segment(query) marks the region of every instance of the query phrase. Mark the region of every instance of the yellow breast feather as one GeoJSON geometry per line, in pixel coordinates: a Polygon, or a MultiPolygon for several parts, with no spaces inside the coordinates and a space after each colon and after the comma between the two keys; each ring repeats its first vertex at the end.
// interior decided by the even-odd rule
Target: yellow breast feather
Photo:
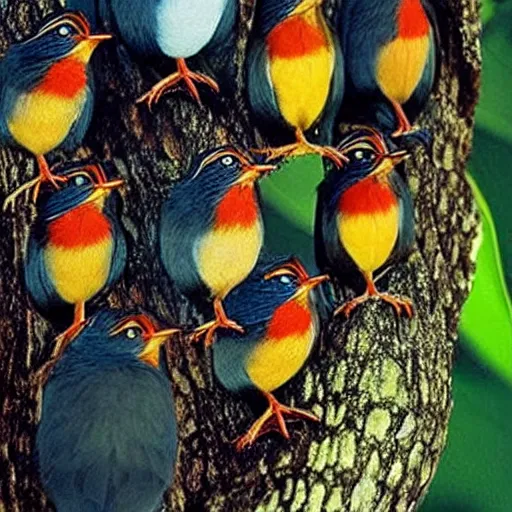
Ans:
{"type": "Polygon", "coordinates": [[[65,301],[72,304],[90,299],[100,291],[106,283],[110,272],[113,247],[112,238],[108,238],[103,241],[93,245],[74,248],[64,248],[50,244],[45,251],[44,257],[45,265],[58,294],[65,301]]]}
{"type": "Polygon", "coordinates": [[[214,229],[204,236],[197,245],[195,252],[195,259],[200,276],[216,297],[224,298],[232,289],[246,278],[255,266],[258,257],[263,243],[263,229],[260,219],[249,227],[234,227],[214,229]]]}
{"type": "Polygon", "coordinates": [[[426,36],[414,38],[396,38],[382,49],[377,59],[377,83],[385,96],[402,104],[406,102],[411,96],[415,90],[422,76],[428,58],[430,42],[430,38],[427,34],[426,36]]]}
{"type": "Polygon", "coordinates": [[[399,207],[394,204],[388,211],[375,213],[348,215],[341,216],[338,225],[340,239],[345,249],[361,271],[366,272],[373,272],[385,263],[391,254],[397,240],[399,225],[399,207]]]}
{"type": "Polygon", "coordinates": [[[20,97],[8,122],[8,128],[13,138],[21,145],[36,155],[43,155],[59,146],[67,136],[71,127],[81,113],[86,96],[85,92],[72,98],[65,98],[39,91],[26,94],[20,97]]]}
{"type": "Polygon", "coordinates": [[[267,392],[271,392],[284,384],[294,376],[301,368],[311,352],[316,335],[316,325],[312,323],[310,329],[300,336],[295,335],[278,340],[265,340],[260,343],[251,354],[247,363],[247,372],[252,382],[260,389],[267,392]]]}

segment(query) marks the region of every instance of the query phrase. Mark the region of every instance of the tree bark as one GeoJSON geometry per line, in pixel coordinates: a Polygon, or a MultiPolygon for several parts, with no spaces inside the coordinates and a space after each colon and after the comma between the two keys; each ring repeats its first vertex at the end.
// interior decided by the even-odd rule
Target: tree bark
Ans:
{"type": "MultiPolygon", "coordinates": [[[[431,156],[419,150],[407,164],[410,185],[416,200],[417,249],[407,262],[390,270],[386,276],[390,291],[413,298],[417,310],[413,321],[397,319],[391,307],[375,302],[364,304],[349,322],[340,318],[326,328],[320,346],[304,370],[278,394],[285,401],[314,411],[321,419],[320,424],[292,424],[290,441],[270,435],[239,455],[229,442],[245,431],[255,416],[246,402],[224,391],[212,376],[210,352],[181,340],[174,342],[168,354],[179,422],[180,451],[175,481],[167,497],[168,510],[249,511],[407,511],[416,509],[429,487],[444,448],[450,414],[453,349],[461,307],[468,294],[474,267],[474,247],[479,225],[474,202],[464,174],[472,140],[473,116],[478,94],[480,69],[478,1],[472,0],[447,0],[445,43],[440,81],[419,124],[431,129],[435,139],[431,156]]],[[[95,116],[84,145],[75,156],[95,155],[100,158],[115,158],[126,185],[123,221],[129,235],[129,262],[123,281],[114,288],[107,301],[110,305],[125,307],[139,306],[154,312],[168,322],[197,325],[198,317],[191,305],[176,293],[160,267],[155,249],[157,212],[172,183],[186,172],[190,158],[200,151],[226,142],[248,147],[254,146],[254,130],[250,125],[242,92],[241,66],[254,0],[243,0],[239,45],[237,49],[238,89],[235,97],[205,96],[204,106],[198,106],[182,91],[165,96],[153,114],[133,101],[155,81],[147,72],[120,66],[114,44],[104,47],[95,116]]],[[[56,331],[30,308],[23,286],[24,246],[35,209],[29,201],[19,200],[16,211],[1,215],[0,340],[0,511],[21,512],[53,510],[39,484],[33,452],[40,397],[29,385],[29,374],[48,359],[56,331]]],[[[41,17],[60,6],[54,0],[11,0],[0,3],[0,50],[31,33],[41,17]]],[[[0,148],[0,192],[4,195],[35,173],[34,160],[25,151],[0,148]]],[[[330,14],[342,0],[328,0],[327,10],[330,14]]]]}

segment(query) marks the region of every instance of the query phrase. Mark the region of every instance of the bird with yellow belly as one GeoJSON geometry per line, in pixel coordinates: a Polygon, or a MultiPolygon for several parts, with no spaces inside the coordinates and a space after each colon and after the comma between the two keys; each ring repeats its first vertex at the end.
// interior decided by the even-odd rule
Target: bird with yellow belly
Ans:
{"type": "Polygon", "coordinates": [[[71,325],[57,338],[51,361],[43,369],[42,375],[46,374],[65,349],[68,342],[84,324],[86,317],[85,304],[112,285],[120,278],[126,263],[126,243],[119,219],[119,198],[114,189],[122,185],[123,181],[119,179],[109,181],[101,164],[74,163],[67,165],[56,171],[65,181],[61,188],[55,189],[49,183],[43,186],[36,205],[37,216],[30,232],[25,263],[25,282],[28,293],[37,310],[50,319],[60,324],[73,313],[71,325]]]}
{"type": "Polygon", "coordinates": [[[439,64],[439,42],[435,11],[430,0],[345,0],[340,8],[338,27],[345,61],[346,81],[345,101],[342,112],[344,119],[352,119],[366,123],[372,122],[382,130],[391,132],[395,138],[415,130],[411,124],[424,107],[432,89],[439,64]]]}
{"type": "Polygon", "coordinates": [[[380,292],[375,287],[373,272],[402,259],[411,251],[414,240],[414,214],[411,196],[406,184],[394,167],[407,156],[407,151],[390,151],[381,133],[369,128],[352,132],[340,145],[340,150],[350,159],[342,171],[333,170],[327,176],[319,188],[315,232],[315,248],[317,263],[320,269],[343,279],[358,270],[366,281],[366,293],[344,304],[336,310],[334,314],[343,313],[348,317],[356,307],[371,298],[378,298],[392,305],[399,316],[404,311],[410,318],[413,313],[412,302],[407,299],[380,292]]]}
{"type": "Polygon", "coordinates": [[[273,430],[280,432],[286,439],[290,438],[284,417],[319,421],[312,413],[280,404],[272,393],[290,380],[303,367],[311,352],[321,328],[315,302],[312,296],[313,289],[328,279],[327,275],[310,277],[299,260],[292,258],[274,257],[263,259],[247,279],[230,293],[226,299],[226,309],[230,316],[245,327],[245,333],[238,333],[221,330],[213,349],[214,372],[217,378],[225,388],[233,392],[247,394],[255,391],[264,395],[269,404],[267,410],[251,427],[247,433],[236,440],[236,448],[240,450],[253,444],[257,438],[273,430]]]}
{"type": "Polygon", "coordinates": [[[332,138],[335,119],[342,102],[344,85],[343,60],[337,37],[329,27],[322,11],[322,0],[260,0],[257,4],[255,18],[246,59],[246,84],[249,103],[255,123],[267,138],[280,146],[261,150],[272,158],[296,156],[314,153],[330,159],[340,167],[344,158],[330,145],[332,138]],[[296,141],[290,145],[285,143],[293,133],[296,141]]]}
{"type": "Polygon", "coordinates": [[[91,121],[93,104],[93,95],[88,63],[98,44],[112,36],[108,35],[91,35],[87,19],[79,12],[69,11],[48,17],[34,36],[23,42],[11,45],[0,62],[0,143],[24,148],[35,155],[39,169],[39,176],[23,185],[6,198],[4,210],[24,191],[34,188],[34,202],[42,182],[50,182],[57,188],[64,178],[53,174],[44,155],[58,148],[73,150],[80,145],[91,121]]]}
{"type": "Polygon", "coordinates": [[[215,320],[205,324],[196,331],[195,341],[204,333],[207,346],[212,345],[215,331],[221,327],[242,331],[242,327],[228,318],[222,306],[222,301],[228,293],[248,276],[256,263],[263,244],[263,224],[261,216],[259,195],[256,182],[274,169],[274,165],[258,165],[233,147],[221,147],[201,153],[192,164],[189,174],[171,190],[169,197],[162,207],[160,223],[160,256],[165,270],[179,291],[203,308],[213,299],[215,320]]]}

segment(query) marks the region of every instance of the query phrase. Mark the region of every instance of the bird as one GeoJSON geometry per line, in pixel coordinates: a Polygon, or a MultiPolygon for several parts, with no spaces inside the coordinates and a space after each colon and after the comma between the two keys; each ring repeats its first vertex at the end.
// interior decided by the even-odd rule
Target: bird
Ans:
{"type": "Polygon", "coordinates": [[[366,122],[376,120],[377,128],[392,131],[393,138],[405,135],[416,129],[411,124],[424,107],[434,84],[439,65],[439,35],[435,12],[431,0],[346,0],[342,4],[339,14],[338,27],[345,61],[346,83],[345,102],[342,109],[342,116],[356,115],[366,122]]]}
{"type": "Polygon", "coordinates": [[[235,440],[237,451],[253,445],[257,438],[272,430],[276,430],[289,440],[285,417],[318,421],[316,416],[306,411],[281,405],[272,393],[286,383],[301,370],[309,356],[320,331],[320,324],[316,304],[311,292],[316,287],[330,278],[326,275],[310,277],[301,262],[295,257],[272,257],[262,258],[250,276],[227,296],[225,303],[228,314],[246,328],[244,333],[221,330],[213,347],[213,359],[214,373],[219,382],[231,392],[241,394],[260,393],[268,402],[268,407],[260,418],[254,422],[246,434],[235,440]]]}
{"type": "Polygon", "coordinates": [[[260,0],[257,5],[246,58],[246,89],[249,106],[256,124],[264,134],[275,138],[279,147],[261,149],[270,159],[308,154],[318,154],[331,160],[338,166],[342,166],[343,158],[336,149],[330,146],[333,134],[334,123],[343,99],[344,83],[343,58],[337,35],[329,26],[322,12],[322,0],[260,0]],[[295,143],[286,144],[282,136],[295,137],[295,143]]]}
{"type": "Polygon", "coordinates": [[[91,34],[89,23],[83,14],[73,11],[66,11],[46,18],[37,32],[27,40],[10,45],[0,62],[0,144],[24,148],[35,156],[40,176],[24,184],[8,196],[4,204],[5,211],[23,191],[34,188],[34,202],[36,201],[40,186],[44,182],[51,182],[57,189],[64,180],[62,176],[55,176],[49,166],[45,155],[56,149],[74,150],[81,144],[91,120],[94,100],[92,77],[89,71],[89,61],[94,51],[100,43],[111,38],[108,34],[91,34]]]}
{"type": "MultiPolygon", "coordinates": [[[[177,71],[164,78],[138,99],[137,103],[145,103],[151,108],[169,90],[182,83],[197,102],[201,102],[196,83],[206,85],[216,93],[220,91],[217,81],[206,74],[194,72],[187,66],[187,60],[197,56],[204,57],[207,64],[210,59],[232,53],[236,47],[236,37],[239,8],[239,0],[99,0],[98,16],[104,23],[113,27],[129,50],[144,58],[170,58],[176,61],[177,71]]],[[[91,5],[98,0],[70,0],[73,7],[92,9],[91,5]]]]}
{"type": "Polygon", "coordinates": [[[163,494],[172,482],[177,454],[177,428],[173,396],[170,381],[160,357],[160,349],[169,338],[180,331],[176,328],[157,330],[154,320],[146,314],[128,313],[121,310],[103,309],[88,319],[85,326],[69,346],[43,389],[41,418],[36,435],[36,456],[42,485],[58,512],[154,512],[162,502],[163,494]]]}
{"type": "Polygon", "coordinates": [[[118,281],[125,267],[127,256],[125,236],[120,221],[119,194],[114,190],[124,184],[122,179],[108,180],[104,167],[110,169],[109,163],[79,161],[68,163],[57,170],[57,175],[65,178],[65,183],[58,190],[47,184],[43,185],[36,206],[36,218],[30,229],[24,263],[24,277],[26,289],[32,302],[38,311],[48,318],[61,322],[72,314],[73,320],[70,326],[57,337],[51,360],[42,370],[41,376],[43,380],[60,356],[73,335],[83,326],[86,318],[85,304],[118,281]]]}
{"type": "Polygon", "coordinates": [[[202,152],[195,159],[187,176],[175,185],[161,209],[159,232],[159,252],[164,269],[179,291],[201,305],[213,298],[215,319],[198,328],[192,339],[196,341],[204,334],[207,347],[213,343],[215,331],[220,327],[242,330],[241,326],[227,318],[221,302],[230,291],[247,277],[255,265],[262,247],[264,229],[262,221],[260,201],[256,181],[275,169],[274,165],[256,163],[238,149],[227,145],[202,152]]]}
{"type": "Polygon", "coordinates": [[[411,251],[414,241],[414,215],[412,198],[409,189],[395,167],[408,156],[408,150],[391,150],[382,133],[370,127],[354,130],[343,140],[339,148],[350,160],[342,171],[332,170],[318,188],[317,208],[315,224],[315,252],[317,264],[322,271],[341,278],[359,271],[366,281],[366,291],[363,295],[345,303],[335,310],[334,315],[344,313],[348,318],[356,307],[371,298],[378,298],[392,305],[398,315],[405,313],[409,318],[414,314],[411,300],[378,291],[374,282],[374,272],[402,259],[411,251]]]}

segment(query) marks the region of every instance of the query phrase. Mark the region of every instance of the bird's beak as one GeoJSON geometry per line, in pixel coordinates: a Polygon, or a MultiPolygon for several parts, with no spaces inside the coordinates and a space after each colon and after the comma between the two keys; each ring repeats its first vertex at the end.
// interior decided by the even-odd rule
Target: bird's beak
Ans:
{"type": "Polygon", "coordinates": [[[267,164],[263,165],[251,164],[246,164],[242,169],[242,175],[238,181],[240,183],[253,182],[259,179],[265,175],[275,170],[276,170],[277,166],[267,164]]]}
{"type": "Polygon", "coordinates": [[[120,187],[124,184],[124,180],[120,179],[115,179],[117,180],[112,180],[99,185],[96,185],[91,195],[87,197],[83,204],[96,201],[102,198],[108,194],[113,190],[120,187]]]}
{"type": "Polygon", "coordinates": [[[292,13],[292,15],[296,15],[301,14],[315,7],[323,5],[322,4],[322,0],[302,0],[292,13]]]}
{"type": "Polygon", "coordinates": [[[312,277],[303,282],[298,289],[295,295],[296,297],[301,296],[306,296],[313,289],[322,283],[330,280],[330,276],[326,274],[318,276],[312,277]]]}
{"type": "Polygon", "coordinates": [[[79,59],[84,63],[87,63],[90,59],[94,51],[99,44],[104,41],[111,39],[113,36],[109,34],[97,34],[95,35],[90,35],[80,41],[76,46],[73,52],[71,53],[79,59]]]}
{"type": "Polygon", "coordinates": [[[395,167],[395,166],[410,156],[406,150],[394,151],[396,152],[386,154],[376,168],[372,173],[373,176],[386,177],[395,167]]]}
{"type": "Polygon", "coordinates": [[[149,339],[146,344],[143,350],[139,355],[139,358],[143,361],[155,367],[158,367],[159,361],[160,348],[171,336],[182,331],[178,328],[172,328],[170,329],[162,330],[154,333],[149,339]]]}

